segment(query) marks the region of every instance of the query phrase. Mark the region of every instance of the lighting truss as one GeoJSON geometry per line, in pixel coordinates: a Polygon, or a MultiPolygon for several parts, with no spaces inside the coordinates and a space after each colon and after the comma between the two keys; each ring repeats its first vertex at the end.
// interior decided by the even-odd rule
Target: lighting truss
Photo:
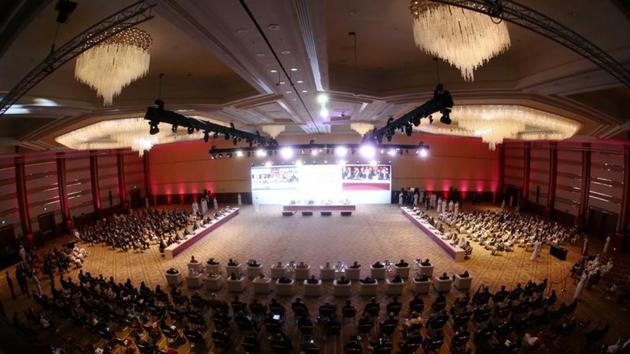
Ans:
{"type": "Polygon", "coordinates": [[[413,125],[418,126],[421,119],[429,117],[434,113],[438,112],[442,113],[441,121],[446,124],[450,124],[450,119],[449,115],[454,103],[452,98],[448,90],[444,90],[441,84],[438,84],[434,92],[434,97],[425,103],[419,106],[395,120],[389,121],[385,127],[379,129],[375,128],[373,131],[369,132],[363,137],[364,141],[370,141],[381,145],[383,138],[390,140],[397,130],[406,131],[409,136],[413,125]]]}
{"type": "Polygon", "coordinates": [[[4,96],[0,102],[0,116],[2,115],[25,94],[45,78],[67,62],[96,45],[116,34],[138,25],[153,18],[151,10],[156,4],[150,1],[140,0],[105,18],[87,29],[56,49],[51,51],[45,59],[33,69],[4,96]]]}
{"type": "Polygon", "coordinates": [[[149,121],[149,125],[152,129],[162,123],[170,124],[175,131],[179,127],[186,128],[190,134],[194,131],[205,131],[207,135],[212,134],[221,135],[227,139],[237,139],[237,141],[244,140],[250,144],[250,147],[255,144],[260,146],[272,148],[278,145],[275,139],[263,136],[258,133],[252,133],[236,129],[232,126],[228,127],[203,120],[185,116],[168,110],[164,110],[164,102],[158,99],[154,105],[148,107],[144,118],[149,121]]]}
{"type": "MultiPolygon", "coordinates": [[[[276,153],[280,150],[286,147],[293,148],[297,156],[302,155],[309,155],[311,151],[315,150],[323,154],[333,154],[337,147],[346,147],[350,153],[359,153],[360,149],[364,144],[326,144],[310,143],[308,144],[286,145],[281,146],[279,145],[269,147],[265,149],[265,153],[270,154],[276,153]]],[[[238,150],[253,157],[259,149],[255,147],[233,148],[220,148],[212,147],[209,151],[212,158],[216,160],[220,156],[229,158],[235,155],[238,150]]],[[[410,150],[415,152],[422,149],[427,151],[431,148],[426,144],[422,142],[416,145],[406,144],[390,144],[374,146],[378,150],[391,151],[393,148],[399,155],[410,150]]]]}
{"type": "Polygon", "coordinates": [[[589,60],[614,77],[626,86],[630,88],[630,71],[603,50],[579,34],[549,17],[539,12],[510,0],[429,0],[434,2],[458,7],[488,15],[494,18],[507,21],[537,33],[562,45],[589,60]]]}

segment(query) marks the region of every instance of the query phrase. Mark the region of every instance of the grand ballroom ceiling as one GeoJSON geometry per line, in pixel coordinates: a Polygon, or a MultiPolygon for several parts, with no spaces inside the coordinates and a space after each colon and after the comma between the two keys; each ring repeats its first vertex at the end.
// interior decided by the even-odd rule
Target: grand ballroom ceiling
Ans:
{"type": "MultiPolygon", "coordinates": [[[[161,96],[169,110],[254,131],[269,125],[285,126],[284,134],[321,134],[350,133],[353,122],[383,126],[389,117],[397,118],[430,98],[438,79],[435,59],[416,48],[408,0],[263,0],[211,0],[159,0],[153,11],[154,18],[140,25],[152,37],[150,68],[146,76],[132,83],[106,108],[92,89],[74,78],[75,60],[68,62],[27,93],[14,108],[0,117],[0,147],[20,146],[35,150],[61,148],[56,137],[105,120],[143,117],[146,109],[158,96],[159,76],[163,73],[161,96]],[[322,116],[317,98],[319,91],[328,93],[328,115],[322,116]]],[[[458,70],[441,61],[437,62],[440,80],[451,93],[457,107],[480,105],[519,107],[561,117],[576,124],[575,136],[586,138],[610,138],[622,135],[630,125],[630,89],[591,62],[559,44],[521,27],[507,23],[512,47],[476,71],[474,82],[464,82],[458,70]]],[[[49,53],[56,26],[55,1],[14,0],[1,3],[0,23],[0,95],[4,95],[49,53]]],[[[630,69],[630,15],[620,0],[578,0],[571,2],[520,0],[520,4],[533,8],[574,30],[604,50],[626,67],[630,69]]],[[[59,26],[56,44],[64,43],[105,16],[132,2],[126,1],[81,1],[67,23],[59,26]]],[[[435,129],[423,129],[432,133],[449,133],[436,124],[435,129]]]]}

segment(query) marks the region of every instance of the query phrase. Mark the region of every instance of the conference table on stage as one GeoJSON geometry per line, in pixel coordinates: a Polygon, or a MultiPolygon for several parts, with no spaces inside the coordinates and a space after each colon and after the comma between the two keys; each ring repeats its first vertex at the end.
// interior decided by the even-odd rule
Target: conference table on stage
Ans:
{"type": "Polygon", "coordinates": [[[427,221],[422,219],[413,213],[413,211],[405,207],[400,209],[404,215],[415,225],[437,244],[452,258],[457,262],[463,261],[465,258],[465,251],[460,247],[451,245],[448,240],[441,239],[442,233],[434,227],[427,221]]]}
{"type": "Polygon", "coordinates": [[[283,212],[296,212],[309,211],[313,212],[320,211],[330,211],[351,212],[356,210],[356,205],[348,204],[289,204],[283,206],[283,212]]]}
{"type": "Polygon", "coordinates": [[[213,220],[208,224],[199,228],[193,232],[184,239],[172,244],[165,248],[164,252],[166,259],[171,259],[173,258],[187,249],[195,243],[203,238],[207,235],[221,226],[234,217],[239,214],[239,208],[233,208],[228,212],[213,220]]]}

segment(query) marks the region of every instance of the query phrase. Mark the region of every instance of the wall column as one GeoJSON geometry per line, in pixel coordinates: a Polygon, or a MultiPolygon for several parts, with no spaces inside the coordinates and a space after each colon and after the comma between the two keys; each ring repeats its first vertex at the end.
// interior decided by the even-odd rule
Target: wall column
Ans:
{"type": "MultiPolygon", "coordinates": [[[[144,177],[145,189],[145,193],[146,197],[150,202],[154,197],[152,194],[150,180],[151,182],[150,165],[150,154],[148,150],[145,150],[143,154],[144,177]]],[[[153,200],[153,205],[155,205],[157,201],[153,200]]]]}
{"type": "Polygon", "coordinates": [[[58,153],[56,159],[57,176],[58,190],[60,205],[61,212],[64,224],[68,230],[71,230],[73,227],[71,218],[69,208],[67,193],[67,181],[66,176],[65,157],[64,153],[58,153]]]}
{"type": "Polygon", "coordinates": [[[99,185],[98,164],[98,157],[96,151],[90,151],[90,167],[91,187],[93,204],[95,213],[98,215],[101,208],[100,189],[99,185]]]}
{"type": "Polygon", "coordinates": [[[498,176],[498,183],[497,188],[495,194],[495,203],[496,201],[496,196],[498,196],[502,199],[504,199],[504,193],[505,159],[505,144],[500,144],[498,147],[498,155],[499,153],[498,160],[499,167],[498,176]]]}
{"type": "Polygon", "coordinates": [[[619,248],[623,246],[625,237],[628,230],[628,224],[630,217],[630,177],[630,146],[624,146],[624,179],[621,208],[616,228],[616,233],[612,243],[615,247],[619,248]]]}
{"type": "Polygon", "coordinates": [[[530,170],[530,166],[531,144],[528,142],[526,142],[524,147],[523,176],[523,183],[522,196],[523,202],[526,206],[528,203],[529,192],[530,170]]]}
{"type": "Polygon", "coordinates": [[[27,238],[32,234],[32,230],[30,220],[30,216],[25,177],[25,164],[24,157],[19,156],[15,158],[15,166],[16,188],[18,203],[19,212],[22,231],[24,237],[27,238]]]}
{"type": "Polygon", "coordinates": [[[117,150],[117,163],[118,185],[121,208],[125,210],[128,208],[126,189],[127,190],[125,177],[124,154],[123,150],[117,150]]]}
{"type": "Polygon", "coordinates": [[[549,166],[548,189],[547,194],[546,213],[546,217],[549,217],[553,214],[555,202],[556,185],[557,177],[557,164],[558,146],[557,142],[549,142],[549,166]]]}
{"type": "Polygon", "coordinates": [[[588,216],[588,203],[590,191],[591,162],[591,143],[582,143],[582,181],[580,192],[580,203],[576,223],[578,227],[582,227],[586,225],[586,221],[588,216]]]}

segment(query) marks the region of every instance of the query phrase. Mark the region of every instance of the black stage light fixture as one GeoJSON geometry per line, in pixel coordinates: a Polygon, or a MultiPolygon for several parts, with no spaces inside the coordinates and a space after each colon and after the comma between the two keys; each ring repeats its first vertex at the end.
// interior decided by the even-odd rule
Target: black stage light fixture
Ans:
{"type": "Polygon", "coordinates": [[[233,145],[237,145],[238,141],[238,139],[237,138],[233,138],[232,143],[233,141],[233,145]]]}
{"type": "Polygon", "coordinates": [[[204,135],[203,139],[205,143],[206,141],[206,144],[209,140],[209,133],[208,131],[204,131],[204,135]]]}
{"type": "Polygon", "coordinates": [[[58,13],[56,20],[59,23],[66,23],[70,14],[76,9],[77,5],[77,3],[73,1],[65,0],[61,0],[56,4],[55,9],[58,13]]]}
{"type": "Polygon", "coordinates": [[[187,133],[189,134],[193,134],[194,132],[194,127],[190,126],[192,127],[188,127],[187,129],[187,133]]]}
{"type": "Polygon", "coordinates": [[[450,125],[452,121],[451,122],[450,116],[451,108],[447,107],[440,111],[440,112],[442,115],[441,119],[440,117],[440,122],[444,124],[450,125]]]}
{"type": "Polygon", "coordinates": [[[172,128],[171,129],[173,133],[176,133],[178,128],[178,126],[176,125],[172,125],[172,128]]]}
{"type": "Polygon", "coordinates": [[[430,124],[434,123],[433,122],[433,118],[432,115],[430,115],[428,116],[430,124]]]}
{"type": "Polygon", "coordinates": [[[218,132],[214,132],[213,137],[213,139],[216,139],[218,136],[219,135],[218,132]]]}
{"type": "Polygon", "coordinates": [[[414,126],[416,126],[420,125],[420,122],[421,118],[420,114],[416,114],[412,119],[412,122],[414,126]]]}
{"type": "Polygon", "coordinates": [[[225,140],[229,140],[230,139],[230,135],[226,133],[225,134],[225,140]]]}
{"type": "Polygon", "coordinates": [[[404,126],[404,131],[407,136],[412,136],[413,130],[413,126],[409,123],[404,126]]]}
{"type": "Polygon", "coordinates": [[[150,127],[150,132],[149,130],[150,135],[155,135],[159,133],[159,127],[158,129],[159,122],[154,121],[150,121],[149,123],[150,127]]]}

